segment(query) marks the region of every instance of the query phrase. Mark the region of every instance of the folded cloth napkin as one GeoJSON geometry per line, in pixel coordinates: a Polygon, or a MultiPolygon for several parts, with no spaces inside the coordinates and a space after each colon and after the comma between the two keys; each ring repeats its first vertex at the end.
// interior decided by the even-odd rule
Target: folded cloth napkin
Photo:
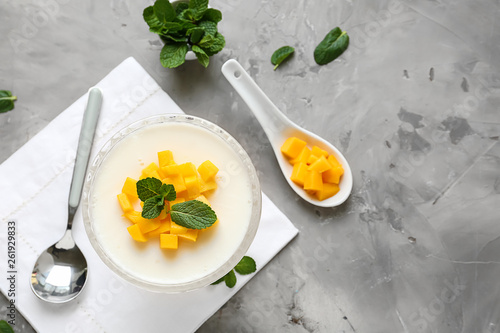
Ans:
{"type": "MultiPolygon", "coordinates": [[[[77,212],[73,227],[75,240],[87,259],[89,270],[87,285],[80,296],[73,301],[63,304],[52,304],[39,300],[29,288],[30,276],[34,263],[41,252],[62,237],[67,217],[67,203],[77,144],[82,118],[88,95],[85,94],[56,118],[45,128],[0,166],[0,244],[6,244],[9,221],[13,221],[17,230],[16,255],[16,288],[15,303],[18,309],[38,332],[193,332],[213,314],[255,275],[238,276],[236,287],[229,289],[225,285],[209,286],[192,292],[177,294],[164,294],[145,291],[125,282],[104,265],[93,249],[84,230],[81,212],[77,212]]],[[[96,85],[103,91],[104,98],[91,160],[105,142],[118,130],[139,119],[161,113],[181,113],[182,111],[133,58],[128,58],[96,85]]],[[[247,254],[255,259],[259,270],[271,259],[299,232],[267,197],[263,195],[262,219],[255,239],[247,254]]],[[[0,256],[0,272],[5,275],[12,269],[7,266],[7,248],[3,245],[0,256]]],[[[0,288],[6,296],[11,284],[3,276],[0,280],[0,288]]]]}

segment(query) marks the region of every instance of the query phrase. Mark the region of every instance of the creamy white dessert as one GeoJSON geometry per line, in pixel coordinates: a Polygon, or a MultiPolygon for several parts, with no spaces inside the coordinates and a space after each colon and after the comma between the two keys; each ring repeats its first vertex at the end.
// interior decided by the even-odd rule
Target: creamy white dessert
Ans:
{"type": "Polygon", "coordinates": [[[249,227],[252,211],[252,185],[246,168],[240,158],[223,139],[206,129],[187,123],[168,122],[146,126],[129,135],[117,144],[102,163],[94,181],[89,202],[96,238],[109,258],[128,274],[145,282],[161,284],[177,284],[189,282],[199,279],[217,270],[232,256],[241,243],[249,227]],[[127,177],[138,179],[142,169],[152,162],[157,162],[157,152],[171,149],[177,163],[193,162],[197,167],[206,160],[212,161],[220,170],[217,177],[218,188],[207,197],[219,220],[217,225],[200,233],[196,242],[183,241],[177,250],[160,249],[158,238],[144,243],[134,241],[126,229],[132,223],[125,218],[116,198],[127,177]]]}

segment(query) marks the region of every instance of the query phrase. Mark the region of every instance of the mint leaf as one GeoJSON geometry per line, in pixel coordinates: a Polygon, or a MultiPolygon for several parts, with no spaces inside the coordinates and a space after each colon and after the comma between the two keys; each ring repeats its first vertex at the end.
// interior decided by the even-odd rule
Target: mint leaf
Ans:
{"type": "Polygon", "coordinates": [[[324,65],[334,60],[342,54],[347,48],[349,44],[349,37],[345,31],[342,31],[339,27],[335,27],[337,28],[332,29],[319,44],[314,51],[314,58],[317,64],[324,65]]]}
{"type": "Polygon", "coordinates": [[[9,324],[9,323],[4,320],[0,320],[0,333],[14,333],[14,331],[10,325],[9,324]]]}
{"type": "Polygon", "coordinates": [[[163,200],[172,201],[176,199],[176,194],[175,187],[171,184],[164,184],[160,186],[159,194],[165,199],[163,200]]]}
{"type": "Polygon", "coordinates": [[[140,180],[136,183],[137,193],[140,200],[145,202],[147,200],[158,195],[160,195],[160,189],[162,186],[162,182],[158,179],[150,177],[140,180]]]}
{"type": "Polygon", "coordinates": [[[207,21],[201,21],[199,24],[199,25],[206,33],[208,35],[215,37],[215,36],[217,32],[217,24],[211,21],[207,21]]]}
{"type": "Polygon", "coordinates": [[[278,69],[277,68],[280,64],[294,53],[294,48],[289,46],[283,46],[275,51],[272,56],[271,58],[271,62],[275,65],[274,70],[278,69]]]}
{"type": "Polygon", "coordinates": [[[205,34],[201,40],[199,41],[198,46],[199,46],[204,49],[207,48],[208,48],[214,43],[215,39],[214,37],[209,34],[205,34]]]}
{"type": "Polygon", "coordinates": [[[209,57],[205,51],[200,47],[196,45],[193,45],[192,47],[192,51],[194,52],[197,57],[198,61],[206,68],[208,66],[209,62],[209,57]]]}
{"type": "Polygon", "coordinates": [[[17,97],[16,96],[12,96],[12,92],[5,90],[0,90],[0,113],[3,113],[11,110],[14,109],[14,103],[17,99],[17,97]]]}
{"type": "Polygon", "coordinates": [[[209,227],[217,221],[217,217],[214,211],[206,204],[200,201],[196,200],[190,200],[190,201],[174,204],[171,208],[170,213],[172,221],[179,225],[192,229],[204,229],[209,227]]]}
{"type": "Polygon", "coordinates": [[[162,65],[167,68],[174,68],[179,66],[185,62],[185,56],[188,51],[188,47],[186,43],[179,43],[175,42],[171,43],[165,45],[162,49],[160,55],[160,60],[162,65]]]}
{"type": "Polygon", "coordinates": [[[220,283],[225,280],[225,275],[216,281],[210,284],[212,285],[216,285],[220,283]]]}
{"type": "Polygon", "coordinates": [[[189,8],[189,7],[188,3],[184,2],[178,2],[176,6],[175,7],[175,11],[177,16],[178,16],[185,10],[189,8]]]}
{"type": "Polygon", "coordinates": [[[232,288],[235,286],[236,282],[236,276],[233,269],[230,272],[225,275],[225,282],[227,287],[232,288]]]}
{"type": "Polygon", "coordinates": [[[207,55],[210,56],[211,56],[217,53],[223,49],[225,45],[225,40],[222,34],[218,33],[216,33],[214,40],[212,44],[209,48],[205,49],[204,49],[207,55]]]}
{"type": "Polygon", "coordinates": [[[164,200],[162,196],[156,196],[146,200],[144,203],[143,209],[141,215],[144,218],[149,219],[153,219],[159,216],[161,212],[164,208],[164,200]]]}
{"type": "Polygon", "coordinates": [[[219,10],[211,8],[210,8],[208,9],[207,9],[202,18],[203,21],[208,20],[206,21],[210,21],[216,23],[220,22],[222,19],[222,14],[219,10]]]}
{"type": "Polygon", "coordinates": [[[153,6],[148,6],[150,7],[145,8],[143,12],[143,18],[150,28],[150,31],[156,33],[160,31],[162,26],[162,24],[158,19],[154,12],[154,10],[153,6]]]}
{"type": "Polygon", "coordinates": [[[189,8],[193,11],[195,19],[198,20],[203,17],[204,13],[207,11],[208,7],[208,0],[190,0],[189,3],[189,8]]]}
{"type": "Polygon", "coordinates": [[[254,259],[248,256],[244,256],[240,261],[234,268],[236,272],[242,275],[245,275],[253,273],[256,271],[256,264],[254,259]]]}
{"type": "Polygon", "coordinates": [[[188,35],[190,35],[190,42],[193,44],[197,44],[202,38],[205,32],[203,28],[199,27],[194,27],[196,28],[189,29],[187,32],[188,35]]]}
{"type": "Polygon", "coordinates": [[[153,6],[154,12],[156,16],[161,23],[172,22],[176,17],[176,13],[171,3],[167,0],[156,0],[156,1],[153,6]]]}

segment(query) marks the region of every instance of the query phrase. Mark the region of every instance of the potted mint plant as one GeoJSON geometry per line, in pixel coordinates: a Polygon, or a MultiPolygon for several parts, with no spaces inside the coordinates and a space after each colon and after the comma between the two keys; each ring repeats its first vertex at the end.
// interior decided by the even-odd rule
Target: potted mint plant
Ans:
{"type": "Polygon", "coordinates": [[[178,1],[171,3],[167,0],[156,0],[153,6],[150,6],[144,9],[143,16],[145,21],[149,27],[151,32],[158,34],[164,43],[163,47],[160,54],[160,60],[162,65],[167,68],[174,68],[179,66],[185,62],[188,52],[192,51],[200,63],[206,68],[209,63],[209,57],[216,54],[224,48],[225,42],[223,35],[218,32],[217,23],[221,21],[222,17],[221,11],[208,7],[208,0],[200,0],[178,1]]]}

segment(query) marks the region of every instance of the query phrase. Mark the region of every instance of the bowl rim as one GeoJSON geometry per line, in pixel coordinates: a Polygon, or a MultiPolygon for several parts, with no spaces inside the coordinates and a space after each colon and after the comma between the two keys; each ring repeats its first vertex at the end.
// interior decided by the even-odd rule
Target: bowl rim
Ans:
{"type": "Polygon", "coordinates": [[[247,252],[255,237],[260,222],[262,206],[262,195],[259,180],[254,166],[249,156],[239,142],[226,131],[219,126],[209,121],[199,117],[183,114],[161,114],[147,117],[129,124],[114,134],[101,148],[89,166],[85,180],[82,196],[82,205],[83,221],[86,232],[92,246],[106,266],[123,279],[140,288],[155,292],[176,293],[194,290],[207,286],[221,278],[231,270],[247,252]],[[243,239],[231,257],[222,265],[210,273],[192,281],[170,284],[165,284],[148,281],[133,275],[119,266],[106,252],[100,243],[95,233],[90,200],[92,193],[92,186],[102,164],[115,146],[132,133],[149,126],[156,125],[163,123],[188,123],[202,128],[209,131],[225,141],[234,151],[245,167],[251,183],[252,199],[252,206],[249,224],[243,239]]]}

